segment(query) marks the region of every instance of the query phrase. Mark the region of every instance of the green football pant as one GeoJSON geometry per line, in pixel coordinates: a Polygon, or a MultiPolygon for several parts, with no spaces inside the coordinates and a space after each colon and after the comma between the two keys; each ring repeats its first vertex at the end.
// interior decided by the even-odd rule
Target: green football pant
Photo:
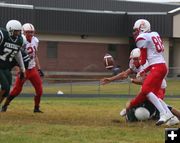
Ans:
{"type": "Polygon", "coordinates": [[[5,97],[7,97],[9,95],[10,87],[12,83],[12,75],[10,70],[8,69],[0,69],[0,78],[1,90],[4,90],[6,92],[2,95],[5,97]]]}

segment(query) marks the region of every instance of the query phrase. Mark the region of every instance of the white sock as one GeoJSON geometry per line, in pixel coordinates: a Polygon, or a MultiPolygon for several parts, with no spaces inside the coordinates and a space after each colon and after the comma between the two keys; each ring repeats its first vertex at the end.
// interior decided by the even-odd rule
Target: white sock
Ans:
{"type": "Polygon", "coordinates": [[[174,116],[167,106],[167,105],[163,100],[159,98],[159,100],[161,103],[161,104],[166,111],[168,113],[173,116],[174,116]]]}
{"type": "Polygon", "coordinates": [[[151,92],[147,94],[147,97],[158,110],[160,113],[161,114],[165,114],[166,112],[166,111],[163,107],[161,103],[157,97],[154,93],[151,92]]]}

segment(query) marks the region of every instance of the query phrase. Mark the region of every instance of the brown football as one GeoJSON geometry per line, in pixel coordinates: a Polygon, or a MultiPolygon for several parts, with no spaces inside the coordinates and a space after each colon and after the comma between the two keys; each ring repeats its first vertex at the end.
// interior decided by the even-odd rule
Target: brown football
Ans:
{"type": "Polygon", "coordinates": [[[106,54],[104,57],[103,61],[104,61],[105,68],[109,70],[111,70],[114,66],[114,61],[113,57],[109,54],[106,54]]]}

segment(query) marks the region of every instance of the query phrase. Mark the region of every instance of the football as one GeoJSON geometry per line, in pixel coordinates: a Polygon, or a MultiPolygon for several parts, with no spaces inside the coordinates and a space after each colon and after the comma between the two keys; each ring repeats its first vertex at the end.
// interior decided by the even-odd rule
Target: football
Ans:
{"type": "Polygon", "coordinates": [[[105,68],[109,70],[111,70],[114,66],[114,61],[113,57],[109,54],[106,54],[104,57],[103,61],[104,61],[105,68]]]}
{"type": "Polygon", "coordinates": [[[137,119],[137,120],[141,121],[148,120],[150,117],[150,113],[146,108],[142,107],[138,107],[135,111],[135,116],[137,119]]]}

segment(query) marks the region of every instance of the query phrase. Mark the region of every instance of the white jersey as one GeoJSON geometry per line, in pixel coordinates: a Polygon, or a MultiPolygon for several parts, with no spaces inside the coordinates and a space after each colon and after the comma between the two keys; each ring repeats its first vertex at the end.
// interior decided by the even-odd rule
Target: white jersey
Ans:
{"type": "Polygon", "coordinates": [[[164,46],[162,41],[158,33],[156,32],[151,32],[149,33],[143,33],[139,35],[138,36],[136,39],[136,46],[139,48],[147,48],[147,58],[149,65],[151,65],[161,63],[165,63],[164,57],[163,56],[164,46]]]}
{"type": "Polygon", "coordinates": [[[138,68],[133,64],[133,60],[132,58],[129,62],[129,67],[134,73],[138,73],[142,71],[148,67],[149,65],[147,61],[146,62],[144,65],[140,65],[138,68]]]}
{"type": "Polygon", "coordinates": [[[26,40],[25,46],[24,46],[31,60],[30,60],[29,64],[28,69],[31,69],[35,67],[36,65],[36,60],[35,62],[36,54],[36,53],[38,49],[39,40],[34,36],[33,35],[31,42],[31,43],[27,41],[26,40]]]}
{"type": "MultiPolygon", "coordinates": [[[[129,63],[129,67],[133,72],[137,74],[137,73],[141,72],[149,66],[148,62],[147,60],[145,64],[138,67],[139,68],[135,67],[134,63],[133,65],[133,60],[131,59],[129,63]]],[[[167,84],[165,79],[163,79],[161,86],[161,88],[165,89],[167,86],[167,84]]]]}

